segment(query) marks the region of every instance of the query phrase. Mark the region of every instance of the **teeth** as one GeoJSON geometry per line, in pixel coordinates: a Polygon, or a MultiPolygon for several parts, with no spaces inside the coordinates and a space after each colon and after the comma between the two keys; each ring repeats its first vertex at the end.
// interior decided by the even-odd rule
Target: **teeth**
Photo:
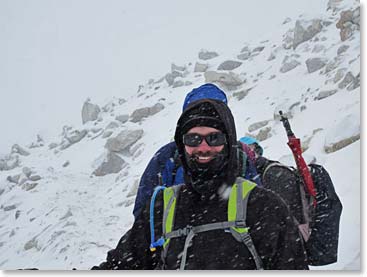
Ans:
{"type": "Polygon", "coordinates": [[[200,159],[204,160],[208,160],[212,157],[197,157],[200,159]]]}

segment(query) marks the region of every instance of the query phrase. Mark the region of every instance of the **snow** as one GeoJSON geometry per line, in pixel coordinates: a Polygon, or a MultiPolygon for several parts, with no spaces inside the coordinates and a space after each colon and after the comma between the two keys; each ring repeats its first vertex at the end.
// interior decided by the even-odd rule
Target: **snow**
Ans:
{"type": "MultiPolygon", "coordinates": [[[[84,43],[92,41],[93,33],[83,33],[86,27],[85,22],[75,26],[77,33],[72,32],[73,24],[58,25],[63,14],[70,13],[72,24],[80,19],[81,3],[65,1],[60,13],[47,4],[42,11],[36,11],[36,7],[29,4],[32,12],[17,24],[8,26],[5,38],[10,38],[8,32],[10,27],[23,29],[27,23],[35,21],[42,32],[36,35],[61,36],[41,47],[46,58],[36,62],[37,56],[17,45],[17,51],[26,51],[23,62],[7,58],[8,74],[0,66],[1,78],[10,78],[0,89],[7,92],[0,116],[5,139],[0,146],[0,152],[8,155],[11,144],[18,143],[30,152],[30,156],[20,156],[21,166],[7,171],[0,171],[1,206],[0,211],[0,268],[9,269],[37,267],[44,270],[59,269],[87,269],[104,261],[108,250],[114,247],[133,222],[132,210],[138,181],[149,160],[160,147],[173,139],[176,124],[186,93],[205,82],[203,74],[193,72],[198,53],[201,48],[217,51],[220,56],[207,61],[210,70],[215,70],[223,61],[236,58],[243,46],[248,45],[250,49],[260,46],[266,46],[258,55],[250,58],[234,71],[247,81],[240,89],[227,92],[230,107],[235,117],[238,138],[247,134],[250,124],[264,120],[271,120],[266,127],[271,127],[270,137],[262,142],[265,156],[277,160],[289,156],[290,151],[286,143],[287,138],[281,122],[272,120],[279,107],[286,111],[293,105],[290,122],[294,133],[303,141],[311,139],[305,157],[313,157],[328,170],[343,205],[340,232],[338,262],[331,265],[311,268],[317,270],[359,270],[361,249],[360,188],[361,145],[359,140],[335,152],[326,154],[324,145],[360,134],[360,87],[353,90],[338,89],[337,93],[321,100],[314,100],[319,92],[338,88],[332,80],[338,68],[346,68],[356,76],[360,71],[360,33],[356,31],[352,38],[344,42],[340,42],[339,31],[334,27],[340,15],[326,9],[327,1],[314,1],[295,5],[290,1],[259,9],[234,0],[232,4],[243,9],[225,9],[215,1],[172,5],[162,2],[146,3],[147,8],[158,13],[148,13],[131,4],[124,6],[122,14],[118,3],[113,1],[102,9],[98,2],[91,2],[86,19],[97,17],[94,27],[103,38],[96,53],[84,43]],[[105,139],[89,131],[93,128],[104,128],[119,114],[131,114],[135,109],[154,105],[157,101],[166,107],[162,111],[137,123],[127,122],[114,130],[113,137],[123,130],[144,129],[144,135],[136,144],[136,154],[120,156],[129,164],[120,173],[97,177],[91,174],[106,156],[105,139]],[[315,18],[333,21],[317,35],[318,41],[312,40],[299,45],[295,50],[282,48],[283,37],[300,17],[305,21],[315,18]],[[118,16],[126,16],[126,20],[141,19],[129,32],[131,38],[138,37],[147,24],[151,25],[153,32],[142,37],[143,46],[137,47],[133,38],[122,44],[114,39],[113,32],[118,16]],[[332,62],[340,45],[351,46],[340,56],[339,67],[327,74],[321,73],[325,68],[309,74],[305,62],[308,58],[321,56],[332,62]],[[186,66],[188,74],[180,80],[193,82],[187,86],[172,88],[164,81],[151,84],[148,79],[154,76],[156,82],[169,71],[171,62],[186,66]],[[64,125],[72,126],[73,130],[89,129],[88,135],[79,142],[64,150],[47,148],[51,142],[61,143],[61,130],[64,125]],[[42,177],[34,189],[26,191],[19,186],[6,180],[8,176],[19,174],[25,165],[42,177]],[[102,121],[81,123],[81,108],[84,100],[90,96],[92,104],[113,108],[100,114],[102,121]],[[24,90],[37,97],[36,89],[44,92],[41,100],[31,100],[21,94],[21,102],[14,103],[11,94],[17,92],[12,85],[16,78],[24,78],[25,84],[19,84],[18,92],[24,90]],[[252,28],[233,27],[243,23],[240,19],[251,7],[264,20],[252,28]],[[279,71],[285,56],[296,59],[301,65],[283,74],[279,71]],[[47,62],[60,65],[58,74],[39,76],[47,62]],[[51,54],[59,47],[64,47],[73,55],[63,62],[51,54]],[[38,132],[45,139],[45,146],[30,149],[25,147],[31,143],[38,132]],[[208,4],[214,8],[210,23],[202,17],[203,25],[198,24],[199,12],[206,12],[208,4]],[[166,35],[164,27],[176,34],[166,54],[163,45],[166,35]],[[42,25],[47,18],[35,18],[45,11],[56,17],[49,27],[42,25]],[[104,63],[111,65],[106,72],[91,69],[84,74],[75,74],[87,68],[94,68],[104,63]],[[244,99],[238,101],[234,92],[252,88],[244,99]],[[33,63],[33,87],[24,74],[33,63]],[[166,20],[156,20],[164,8],[172,12],[166,20]],[[63,28],[74,35],[75,45],[68,43],[63,28]],[[206,30],[213,38],[199,39],[201,30],[206,30]],[[315,45],[325,46],[320,53],[311,53],[315,45]],[[99,26],[103,16],[110,14],[111,18],[99,26]],[[13,73],[22,63],[24,72],[13,73]],[[38,101],[34,111],[25,109],[38,101]],[[107,54],[110,49],[115,56],[116,61],[107,54]],[[14,121],[7,122],[8,115],[14,115],[14,121]],[[192,32],[182,33],[181,25],[192,32]],[[87,55],[77,45],[82,42],[87,55]],[[10,205],[16,205],[15,209],[4,211],[10,205]],[[267,61],[272,52],[276,59],[267,61]],[[167,26],[173,22],[180,22],[180,25],[167,26]],[[115,41],[121,49],[112,48],[115,41]],[[137,85],[142,85],[141,90],[136,94],[137,85]],[[42,86],[38,86],[42,78],[46,83],[42,86]],[[66,75],[68,69],[76,76],[66,75]],[[127,99],[120,105],[118,98],[127,99]],[[282,24],[288,16],[291,21],[282,24]],[[67,161],[71,162],[69,166],[62,166],[67,161]],[[129,59],[123,60],[125,54],[129,55],[129,59]],[[55,91],[59,96],[54,96],[50,91],[55,91]],[[102,80],[111,81],[108,86],[102,80]],[[179,46],[173,42],[186,44],[179,46]],[[224,18],[222,10],[227,12],[224,18]]],[[[16,11],[26,12],[20,5],[4,1],[9,21],[16,11]]],[[[343,0],[342,5],[349,8],[359,6],[357,1],[343,0]]],[[[11,41],[21,41],[17,31],[11,41]]],[[[26,37],[31,41],[31,33],[26,37]]]]}

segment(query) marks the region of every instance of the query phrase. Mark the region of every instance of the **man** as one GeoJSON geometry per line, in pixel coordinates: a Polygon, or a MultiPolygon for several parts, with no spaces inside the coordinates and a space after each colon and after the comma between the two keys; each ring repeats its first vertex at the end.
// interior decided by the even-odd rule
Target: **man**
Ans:
{"type": "Polygon", "coordinates": [[[161,193],[157,196],[154,207],[154,220],[149,217],[149,202],[135,221],[132,228],[120,239],[116,249],[109,251],[106,262],[92,269],[187,269],[191,270],[208,269],[223,269],[248,270],[257,268],[259,258],[263,269],[308,269],[304,247],[296,227],[290,217],[289,212],[283,201],[274,194],[254,185],[248,197],[247,212],[243,209],[237,210],[237,214],[247,214],[246,229],[250,234],[256,252],[245,244],[235,239],[231,228],[214,229],[195,233],[191,232],[205,225],[228,223],[229,195],[239,173],[236,132],[232,113],[224,103],[206,99],[193,102],[182,114],[177,124],[175,139],[179,155],[184,171],[185,184],[176,188],[179,193],[175,201],[173,224],[161,218],[167,217],[166,202],[161,193]],[[171,234],[176,231],[176,236],[167,237],[162,247],[157,247],[155,252],[150,251],[150,223],[154,223],[155,234],[162,234],[162,228],[172,228],[171,234]]]}
{"type": "MultiPolygon", "coordinates": [[[[137,218],[146,202],[152,195],[154,188],[161,183],[168,187],[170,186],[179,184],[183,182],[183,170],[178,157],[176,142],[171,142],[160,148],[149,162],[140,180],[133,210],[134,217],[137,218]],[[159,178],[161,175],[161,181],[159,178]]],[[[207,83],[189,92],[185,98],[182,111],[185,111],[189,104],[202,99],[213,99],[227,104],[227,95],[219,88],[213,84],[207,83]]],[[[252,157],[247,149],[243,147],[243,150],[250,159],[244,158],[242,169],[244,178],[253,179],[257,174],[252,157]]]]}

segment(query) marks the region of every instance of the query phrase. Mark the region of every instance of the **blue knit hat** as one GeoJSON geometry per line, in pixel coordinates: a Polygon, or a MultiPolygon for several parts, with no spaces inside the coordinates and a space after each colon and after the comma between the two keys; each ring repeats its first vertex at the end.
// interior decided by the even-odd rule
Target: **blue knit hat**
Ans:
{"type": "Polygon", "coordinates": [[[186,96],[183,106],[183,111],[185,111],[188,105],[198,100],[205,99],[212,99],[217,100],[223,102],[227,105],[227,99],[226,95],[223,91],[213,84],[209,83],[208,83],[194,89],[189,93],[186,96]]]}
{"type": "Polygon", "coordinates": [[[263,154],[263,149],[260,144],[257,139],[250,137],[246,136],[241,138],[240,137],[240,142],[241,142],[247,145],[256,144],[256,145],[258,149],[258,154],[262,156],[263,154]]]}

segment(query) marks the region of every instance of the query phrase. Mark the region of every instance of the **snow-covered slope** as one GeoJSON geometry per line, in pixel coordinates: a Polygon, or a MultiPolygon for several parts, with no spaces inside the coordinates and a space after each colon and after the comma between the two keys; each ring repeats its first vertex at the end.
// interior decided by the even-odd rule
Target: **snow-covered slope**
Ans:
{"type": "Polygon", "coordinates": [[[344,10],[354,11],[359,3],[355,1],[329,1],[337,6],[327,9],[323,14],[294,17],[279,23],[278,31],[261,35],[257,41],[244,42],[244,49],[235,49],[230,53],[224,53],[207,60],[188,61],[182,68],[174,66],[165,78],[158,80],[150,80],[141,86],[138,93],[126,99],[113,98],[107,103],[94,103],[102,107],[96,119],[79,126],[63,126],[61,135],[49,141],[39,140],[28,145],[14,146],[8,156],[0,159],[0,269],[11,269],[36,267],[42,269],[87,269],[103,261],[108,250],[114,247],[123,233],[128,230],[133,221],[132,210],[139,179],[147,164],[159,147],[172,140],[176,124],[186,93],[212,79],[217,74],[234,79],[237,84],[217,83],[227,92],[230,107],[235,117],[238,137],[248,134],[256,136],[261,140],[267,157],[288,162],[290,153],[284,129],[275,115],[280,108],[291,117],[290,121],[295,133],[304,142],[305,154],[326,167],[332,178],[343,205],[339,246],[339,258],[336,264],[312,269],[360,269],[360,89],[359,84],[360,62],[360,31],[353,22],[343,29],[348,37],[341,41],[340,30],[336,26],[344,10]],[[107,160],[110,147],[105,144],[123,131],[133,142],[115,155],[123,159],[117,172],[98,177],[94,172],[107,160]],[[312,25],[320,30],[311,37],[294,48],[298,30],[312,25]],[[243,63],[232,70],[217,70],[218,66],[228,59],[243,63]],[[195,72],[196,62],[207,65],[206,72],[195,72]],[[136,110],[145,107],[151,107],[140,113],[146,113],[146,117],[138,119],[136,110]],[[123,123],[115,119],[120,115],[129,115],[129,120],[123,123]],[[133,130],[144,130],[141,136],[132,137],[133,130]],[[253,125],[261,121],[269,121],[259,129],[253,125]]]}

